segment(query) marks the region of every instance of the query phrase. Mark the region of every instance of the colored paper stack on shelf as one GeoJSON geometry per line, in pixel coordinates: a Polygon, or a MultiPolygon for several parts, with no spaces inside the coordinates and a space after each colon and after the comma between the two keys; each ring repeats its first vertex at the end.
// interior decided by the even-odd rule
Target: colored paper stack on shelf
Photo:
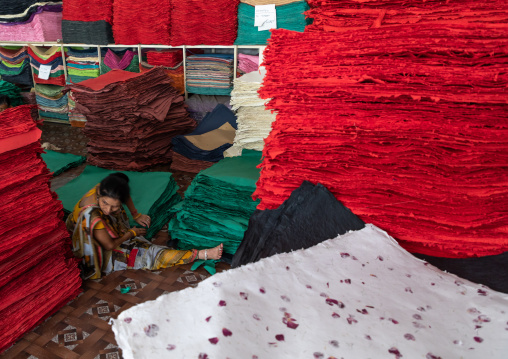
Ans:
{"type": "Polygon", "coordinates": [[[233,45],[237,35],[237,16],[238,0],[218,0],[214,1],[192,0],[185,1],[172,1],[171,26],[171,46],[192,45],[233,45]]]}
{"type": "Polygon", "coordinates": [[[195,121],[191,119],[185,108],[184,98],[171,85],[171,80],[162,68],[156,68],[140,74],[119,70],[113,70],[94,79],[84,81],[71,86],[76,103],[76,110],[85,115],[88,120],[83,133],[89,138],[87,149],[89,163],[101,167],[122,170],[142,170],[158,164],[171,163],[171,138],[177,135],[188,133],[195,127],[195,121]]]}
{"type": "Polygon", "coordinates": [[[188,92],[193,93],[207,95],[229,95],[232,89],[233,71],[233,55],[223,54],[195,54],[187,57],[186,76],[186,86],[188,92]]]}
{"type": "Polygon", "coordinates": [[[177,239],[179,248],[187,249],[192,248],[209,248],[224,243],[224,253],[234,255],[242,239],[250,217],[255,210],[257,203],[253,201],[251,196],[255,189],[259,174],[258,166],[261,158],[261,152],[245,150],[241,157],[226,158],[213,165],[213,166],[198,173],[185,193],[185,198],[176,216],[169,222],[169,231],[172,239],[177,239]]]}
{"type": "Polygon", "coordinates": [[[2,80],[0,80],[0,95],[3,95],[8,97],[9,98],[10,106],[15,107],[23,104],[23,100],[20,93],[20,89],[15,85],[9,82],[2,80]]]}
{"type": "MultiPolygon", "coordinates": [[[[258,26],[254,26],[255,22],[255,6],[242,2],[238,8],[238,35],[234,43],[237,45],[250,45],[254,44],[261,45],[266,45],[267,41],[270,37],[270,30],[265,30],[259,31],[258,26]]],[[[305,12],[310,8],[306,1],[299,1],[275,6],[276,14],[276,24],[278,29],[286,29],[294,31],[303,32],[309,21],[305,19],[305,12]]]]}
{"type": "Polygon", "coordinates": [[[185,91],[185,87],[183,65],[183,50],[177,49],[167,49],[159,51],[146,51],[146,62],[141,60],[140,71],[147,71],[155,66],[163,66],[167,74],[173,81],[173,85],[182,95],[185,91]]]}
{"type": "Polygon", "coordinates": [[[241,53],[240,54],[239,52],[238,57],[237,77],[254,71],[257,71],[259,67],[259,55],[249,55],[241,53]]]}
{"type": "Polygon", "coordinates": [[[200,122],[193,132],[186,135],[176,136],[172,139],[173,147],[173,160],[171,164],[171,169],[176,170],[196,173],[205,168],[209,167],[215,162],[219,161],[224,158],[223,152],[232,146],[237,126],[236,117],[232,111],[223,104],[219,104],[200,122]]]}
{"type": "Polygon", "coordinates": [[[0,174],[0,194],[4,201],[0,213],[3,219],[0,229],[1,238],[0,247],[0,298],[0,352],[5,349],[35,326],[78,295],[81,285],[80,272],[72,255],[70,237],[62,218],[62,205],[51,191],[49,182],[50,176],[41,156],[40,137],[42,132],[37,128],[32,116],[36,109],[34,105],[23,105],[7,109],[0,113],[0,165],[3,169],[0,174]]]}
{"type": "Polygon", "coordinates": [[[21,88],[26,89],[28,92],[33,85],[32,75],[30,65],[30,61],[26,47],[14,46],[16,47],[0,47],[0,75],[3,80],[17,85],[21,88]]]}
{"type": "Polygon", "coordinates": [[[106,45],[114,42],[112,28],[113,20],[113,0],[89,0],[85,1],[77,0],[63,0],[63,13],[62,30],[64,43],[76,43],[106,45]]]}
{"type": "Polygon", "coordinates": [[[113,31],[116,44],[134,45],[135,44],[153,44],[170,45],[171,16],[171,9],[173,1],[145,0],[141,2],[135,2],[131,0],[115,0],[113,6],[114,15],[113,22],[113,31]]]}
{"type": "Polygon", "coordinates": [[[62,31],[61,27],[62,15],[62,9],[61,2],[57,1],[47,1],[41,2],[34,0],[3,0],[0,9],[0,41],[42,42],[56,41],[62,38],[62,31]]]}
{"type": "MultiPolygon", "coordinates": [[[[507,189],[508,133],[505,85],[508,81],[505,69],[508,64],[503,47],[507,33],[497,25],[508,20],[506,2],[481,3],[469,1],[469,6],[483,6],[483,11],[454,13],[449,23],[436,17],[434,22],[409,24],[332,33],[316,31],[301,33],[279,30],[273,31],[271,41],[264,53],[267,72],[259,95],[271,99],[267,107],[277,111],[277,119],[265,143],[263,168],[255,196],[261,199],[260,208],[275,208],[304,180],[323,183],[342,202],[362,219],[388,231],[409,251],[438,257],[459,258],[494,255],[508,251],[506,232],[508,213],[507,189]],[[482,15],[491,11],[497,16],[487,19],[482,15]],[[460,19],[468,21],[465,27],[460,19]]],[[[420,12],[431,11],[438,15],[449,5],[432,2],[421,4],[420,12]]]]}
{"type": "Polygon", "coordinates": [[[50,84],[54,85],[65,86],[65,82],[66,84],[61,46],[54,46],[47,48],[30,45],[28,47],[28,53],[30,57],[30,65],[31,65],[35,83],[42,84],[50,84]],[[44,69],[48,69],[49,73],[46,72],[44,77],[44,69]],[[39,74],[41,70],[43,70],[43,74],[39,74]]]}
{"type": "Polygon", "coordinates": [[[123,70],[131,72],[140,72],[139,65],[139,58],[137,50],[132,50],[128,49],[119,51],[111,49],[107,49],[103,48],[101,51],[101,56],[100,73],[104,74],[112,70],[123,70]]]}
{"type": "Polygon", "coordinates": [[[238,155],[243,148],[262,151],[264,147],[264,140],[269,134],[271,130],[271,124],[275,121],[276,115],[269,110],[266,110],[264,104],[267,101],[260,98],[258,92],[266,72],[264,68],[259,71],[251,72],[234,80],[234,88],[231,94],[231,101],[232,109],[236,112],[238,127],[235,137],[233,147],[227,150],[227,154],[234,155],[238,155]]]}
{"type": "Polygon", "coordinates": [[[64,86],[37,84],[35,84],[36,101],[39,109],[39,115],[41,119],[48,120],[54,122],[69,123],[69,118],[68,114],[69,110],[68,103],[68,94],[63,92],[64,86]]]}
{"type": "MultiPolygon", "coordinates": [[[[131,190],[131,196],[138,212],[151,216],[151,224],[144,238],[150,239],[160,231],[162,227],[168,223],[170,217],[174,214],[173,207],[182,200],[180,196],[177,192],[178,186],[171,173],[165,172],[137,172],[123,171],[129,178],[129,182],[131,190]]],[[[86,166],[85,170],[77,177],[55,191],[62,202],[66,213],[71,213],[77,202],[81,199],[82,195],[91,189],[107,176],[116,171],[90,166],[86,166]]],[[[125,209],[130,220],[132,226],[140,226],[133,219],[128,209],[125,209]]]]}

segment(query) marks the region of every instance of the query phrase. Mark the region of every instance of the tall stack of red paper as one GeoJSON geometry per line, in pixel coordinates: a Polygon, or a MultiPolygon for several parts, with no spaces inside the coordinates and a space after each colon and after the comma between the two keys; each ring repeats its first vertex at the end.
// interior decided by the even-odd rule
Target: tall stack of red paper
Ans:
{"type": "Polygon", "coordinates": [[[71,87],[76,101],[76,110],[85,115],[88,121],[83,131],[89,140],[87,148],[88,162],[96,166],[121,170],[143,170],[158,164],[167,164],[171,162],[171,137],[191,132],[197,124],[190,117],[185,107],[184,97],[172,86],[172,81],[162,67],[156,67],[140,74],[121,70],[113,70],[94,79],[83,81],[71,87]]]}
{"type": "Polygon", "coordinates": [[[190,45],[233,45],[237,36],[238,20],[237,22],[239,0],[218,0],[214,1],[200,0],[194,0],[180,1],[172,0],[171,27],[171,46],[190,45]]]}
{"type": "Polygon", "coordinates": [[[113,24],[113,35],[117,44],[159,44],[170,45],[171,17],[171,6],[172,0],[146,0],[137,2],[130,0],[115,0],[113,6],[114,13],[113,24]]]}
{"type": "MultiPolygon", "coordinates": [[[[264,98],[271,98],[266,108],[276,110],[277,119],[265,144],[261,175],[254,197],[262,199],[259,208],[277,208],[303,180],[324,184],[349,208],[364,220],[386,230],[411,252],[453,258],[493,255],[508,251],[508,107],[507,103],[508,69],[507,31],[508,7],[507,2],[496,0],[479,6],[475,1],[418,2],[419,11],[399,6],[398,13],[420,13],[425,22],[409,21],[389,26],[377,26],[361,29],[355,25],[352,30],[342,29],[334,33],[315,28],[305,33],[274,30],[263,60],[268,71],[259,94],[264,98]],[[465,2],[472,10],[463,12],[465,2]],[[442,15],[431,18],[430,13],[442,15]]],[[[321,13],[315,8],[312,13],[319,19],[334,19],[339,23],[348,12],[340,7],[344,2],[323,2],[329,5],[321,13]]],[[[363,3],[356,10],[365,12],[368,6],[363,3]]],[[[359,15],[353,17],[356,23],[362,22],[359,15]]],[[[341,27],[328,21],[327,26],[341,27]]]]}
{"type": "Polygon", "coordinates": [[[42,151],[40,144],[41,131],[37,128],[32,116],[37,107],[33,105],[24,105],[8,109],[0,113],[0,165],[3,169],[0,173],[0,195],[2,199],[0,233],[0,337],[0,353],[25,333],[76,296],[80,292],[81,280],[77,263],[72,255],[70,237],[62,218],[63,214],[61,203],[50,189],[49,184],[50,174],[40,155],[42,151]]]}
{"type": "Polygon", "coordinates": [[[74,21],[90,22],[103,20],[111,24],[113,23],[113,0],[87,0],[86,2],[79,0],[63,0],[63,20],[74,21]]]}

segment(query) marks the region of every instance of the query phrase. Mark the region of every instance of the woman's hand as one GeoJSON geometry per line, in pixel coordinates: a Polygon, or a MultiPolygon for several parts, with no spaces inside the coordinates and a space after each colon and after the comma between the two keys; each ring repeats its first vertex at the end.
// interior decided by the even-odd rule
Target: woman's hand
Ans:
{"type": "Polygon", "coordinates": [[[150,226],[151,222],[151,218],[147,215],[142,214],[137,218],[135,220],[136,222],[141,225],[147,228],[150,226]]]}
{"type": "Polygon", "coordinates": [[[134,227],[133,228],[129,229],[135,232],[136,233],[136,237],[140,236],[144,236],[147,232],[146,228],[142,228],[134,227]]]}

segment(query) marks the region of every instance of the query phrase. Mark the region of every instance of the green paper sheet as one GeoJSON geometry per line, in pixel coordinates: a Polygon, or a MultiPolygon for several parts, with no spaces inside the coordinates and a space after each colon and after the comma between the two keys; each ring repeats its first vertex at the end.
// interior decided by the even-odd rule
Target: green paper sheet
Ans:
{"type": "Polygon", "coordinates": [[[76,167],[80,165],[86,161],[86,157],[82,156],[75,155],[67,153],[61,153],[49,150],[45,150],[47,151],[41,155],[49,170],[49,171],[53,173],[53,176],[56,176],[71,168],[76,167]]]}
{"type": "MultiPolygon", "coordinates": [[[[145,172],[117,171],[109,170],[93,166],[87,166],[81,175],[74,179],[64,186],[56,190],[65,210],[70,213],[76,204],[86,192],[92,188],[108,175],[115,172],[121,172],[125,174],[129,177],[129,183],[131,190],[131,197],[139,213],[148,214],[151,218],[151,225],[144,238],[150,239],[166,224],[174,213],[173,207],[181,201],[181,196],[177,194],[178,187],[170,172],[145,172]]],[[[132,226],[140,226],[132,218],[128,209],[125,209],[128,215],[132,226]]]]}

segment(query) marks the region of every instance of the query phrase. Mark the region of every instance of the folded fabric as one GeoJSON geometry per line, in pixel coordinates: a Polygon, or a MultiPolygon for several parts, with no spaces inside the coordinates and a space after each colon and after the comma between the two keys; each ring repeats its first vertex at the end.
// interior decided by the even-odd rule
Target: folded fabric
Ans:
{"type": "Polygon", "coordinates": [[[49,170],[53,175],[53,176],[57,176],[67,170],[71,168],[76,167],[80,165],[86,161],[86,157],[82,156],[75,155],[68,153],[61,153],[50,150],[46,150],[46,152],[41,154],[42,158],[46,164],[49,170]]]}

